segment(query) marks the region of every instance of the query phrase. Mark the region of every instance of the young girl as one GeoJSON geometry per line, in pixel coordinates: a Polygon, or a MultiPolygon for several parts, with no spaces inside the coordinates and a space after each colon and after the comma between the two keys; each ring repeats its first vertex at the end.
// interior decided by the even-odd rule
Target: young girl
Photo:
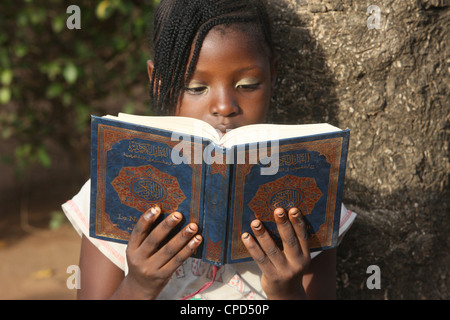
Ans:
{"type": "MultiPolygon", "coordinates": [[[[63,210],[82,236],[80,264],[81,274],[81,288],[78,293],[79,299],[180,299],[184,297],[206,299],[274,299],[335,298],[335,250],[328,250],[311,259],[305,227],[299,210],[293,207],[287,212],[280,208],[275,210],[274,215],[283,243],[284,251],[278,248],[260,221],[256,220],[251,223],[255,238],[247,233],[242,235],[242,241],[255,261],[224,266],[218,269],[198,259],[189,258],[202,241],[202,237],[197,234],[198,226],[192,223],[159,248],[170,232],[182,219],[182,212],[173,212],[150,232],[148,232],[160,213],[159,208],[154,208],[142,216],[133,230],[128,246],[90,238],[88,230],[90,185],[88,181],[77,196],[63,205],[63,210]]],[[[153,104],[161,114],[172,114],[200,119],[209,123],[222,133],[241,126],[265,122],[276,77],[277,57],[273,48],[269,19],[261,0],[163,0],[155,13],[153,45],[154,49],[154,60],[147,63],[151,86],[150,95],[153,104]]],[[[354,217],[350,211],[343,210],[340,234],[347,229],[354,217]]]]}

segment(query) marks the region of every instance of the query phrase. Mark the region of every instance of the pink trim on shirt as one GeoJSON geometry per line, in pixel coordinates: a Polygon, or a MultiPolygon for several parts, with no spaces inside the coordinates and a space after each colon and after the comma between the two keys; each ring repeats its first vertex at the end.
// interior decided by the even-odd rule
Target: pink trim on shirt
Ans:
{"type": "Polygon", "coordinates": [[[352,210],[347,209],[347,210],[344,216],[341,218],[340,223],[340,227],[341,229],[350,218],[352,215],[352,210]]]}
{"type": "Polygon", "coordinates": [[[85,217],[79,209],[75,202],[72,200],[70,200],[65,203],[69,206],[70,211],[74,212],[83,224],[85,228],[89,229],[89,224],[85,218],[85,217]]]}

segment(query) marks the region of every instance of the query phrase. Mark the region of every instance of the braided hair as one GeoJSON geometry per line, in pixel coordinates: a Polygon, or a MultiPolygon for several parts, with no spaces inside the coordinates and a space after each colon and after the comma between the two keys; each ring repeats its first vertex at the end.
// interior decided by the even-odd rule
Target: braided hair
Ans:
{"type": "Polygon", "coordinates": [[[210,30],[215,27],[221,25],[237,27],[245,26],[245,32],[250,32],[252,36],[266,47],[270,58],[274,57],[274,52],[271,33],[270,21],[262,0],[162,0],[155,12],[153,27],[153,53],[154,67],[150,83],[150,93],[151,103],[158,114],[174,114],[179,96],[185,85],[193,74],[203,41],[210,30]],[[191,51],[192,49],[192,58],[188,66],[191,51]]]}

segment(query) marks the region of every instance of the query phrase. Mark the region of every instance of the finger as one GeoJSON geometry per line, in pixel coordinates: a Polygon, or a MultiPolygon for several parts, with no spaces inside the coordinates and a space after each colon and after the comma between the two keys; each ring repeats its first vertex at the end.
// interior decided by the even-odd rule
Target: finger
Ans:
{"type": "Polygon", "coordinates": [[[156,267],[160,268],[167,264],[171,260],[182,250],[195,235],[198,230],[197,224],[191,223],[185,227],[179,232],[166,244],[156,253],[151,258],[152,262],[156,267]]]}
{"type": "Polygon", "coordinates": [[[202,237],[200,235],[196,235],[181,249],[175,257],[174,257],[162,268],[164,272],[171,274],[180,266],[191,256],[195,253],[197,249],[200,245],[202,241],[202,237]]]}
{"type": "Polygon", "coordinates": [[[286,211],[282,208],[277,208],[274,212],[274,217],[277,224],[277,228],[281,238],[283,245],[284,252],[287,259],[293,262],[299,257],[302,253],[300,245],[299,240],[290,220],[286,211]]]}
{"type": "Polygon", "coordinates": [[[261,221],[257,220],[253,220],[251,224],[252,229],[257,240],[261,248],[264,252],[273,265],[278,269],[282,268],[286,264],[286,259],[283,253],[272,238],[269,233],[265,228],[261,221]]]}
{"type": "Polygon", "coordinates": [[[301,213],[298,208],[291,208],[289,211],[289,218],[296,234],[299,241],[300,245],[303,255],[308,256],[310,255],[309,242],[309,238],[308,233],[306,228],[306,224],[303,218],[301,213]]]}
{"type": "Polygon", "coordinates": [[[275,272],[275,268],[271,262],[268,257],[261,248],[255,239],[248,233],[243,233],[241,239],[246,248],[253,259],[257,264],[263,273],[268,275],[275,272]]]}
{"type": "Polygon", "coordinates": [[[160,223],[155,227],[142,243],[139,249],[145,256],[149,257],[158,250],[162,243],[166,238],[183,219],[183,215],[178,212],[174,212],[167,217],[160,223]]]}
{"type": "Polygon", "coordinates": [[[155,222],[162,210],[158,207],[152,207],[140,217],[133,230],[130,236],[128,243],[128,250],[136,250],[144,241],[147,237],[150,231],[151,227],[155,222]]]}

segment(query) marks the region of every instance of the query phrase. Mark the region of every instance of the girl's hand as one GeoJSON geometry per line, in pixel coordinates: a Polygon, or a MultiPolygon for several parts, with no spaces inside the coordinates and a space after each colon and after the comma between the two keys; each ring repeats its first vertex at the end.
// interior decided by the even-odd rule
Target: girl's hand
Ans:
{"type": "Polygon", "coordinates": [[[139,219],[131,235],[126,252],[129,271],[121,285],[122,289],[118,290],[119,296],[136,298],[153,299],[157,297],[167,284],[175,270],[187,260],[195,251],[202,241],[201,235],[196,235],[198,228],[196,224],[191,223],[177,234],[164,245],[160,248],[161,244],[173,229],[181,222],[183,217],[181,213],[177,212],[171,214],[158,225],[150,232],[151,227],[158,217],[161,212],[160,208],[152,208],[139,219]]]}
{"type": "Polygon", "coordinates": [[[262,287],[269,299],[306,299],[306,294],[302,284],[303,276],[311,261],[310,256],[308,237],[305,225],[299,210],[295,208],[290,209],[288,215],[283,208],[278,208],[274,211],[274,215],[278,230],[282,240],[284,251],[280,250],[264,227],[260,220],[256,220],[252,221],[251,226],[257,241],[248,233],[242,234],[242,240],[247,249],[263,273],[261,281],[262,287]]]}

